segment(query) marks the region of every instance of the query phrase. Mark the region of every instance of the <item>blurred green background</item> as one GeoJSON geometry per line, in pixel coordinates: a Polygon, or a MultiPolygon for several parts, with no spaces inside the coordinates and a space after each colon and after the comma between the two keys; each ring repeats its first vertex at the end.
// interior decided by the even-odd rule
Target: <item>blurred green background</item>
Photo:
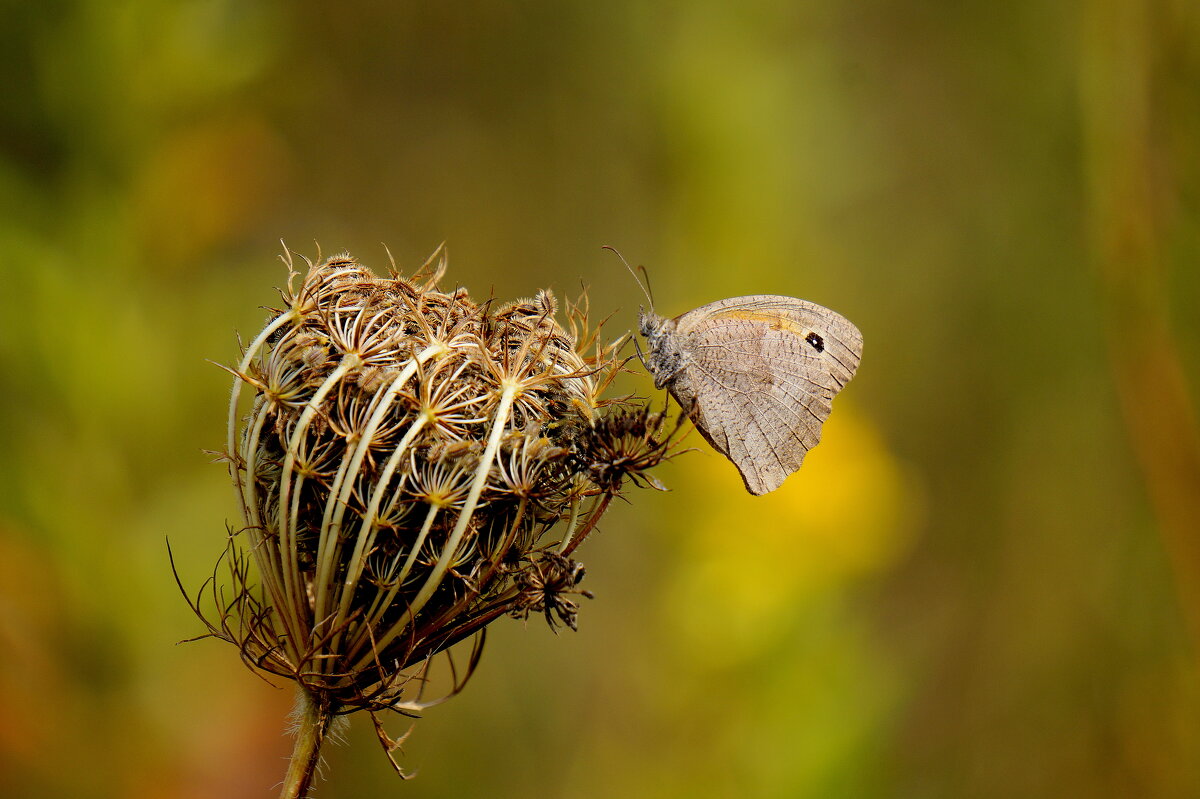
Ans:
{"type": "Polygon", "coordinates": [[[405,270],[447,241],[451,282],[508,299],[548,286],[573,297],[583,281],[615,333],[634,325],[641,294],[604,243],[649,266],[659,311],[671,316],[726,295],[779,292],[818,301],[851,317],[865,334],[865,359],[803,471],[765,499],[746,497],[734,470],[693,434],[694,451],[657,471],[672,492],[633,492],[581,551],[592,592],[575,635],[503,619],[494,626],[480,670],[465,692],[418,722],[401,761],[418,780],[395,779],[365,718],[354,718],[347,746],[330,747],[321,797],[1200,797],[1200,443],[1196,423],[1200,352],[1200,6],[1191,0],[693,2],[345,3],[215,0],[8,1],[0,40],[0,653],[0,795],[7,797],[262,797],[282,778],[291,690],[255,679],[223,643],[174,644],[201,631],[173,584],[164,542],[168,535],[188,586],[205,577],[237,512],[226,472],[201,450],[223,446],[228,376],[204,360],[231,362],[285,278],[279,240],[310,256],[347,250],[382,272],[390,249],[405,270]]]}

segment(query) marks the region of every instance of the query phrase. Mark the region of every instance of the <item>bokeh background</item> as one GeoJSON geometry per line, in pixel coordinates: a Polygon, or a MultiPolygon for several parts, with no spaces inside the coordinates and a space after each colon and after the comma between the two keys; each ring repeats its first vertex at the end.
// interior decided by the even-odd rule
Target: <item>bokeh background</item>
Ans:
{"type": "MultiPolygon", "coordinates": [[[[224,643],[175,643],[202,631],[178,594],[166,557],[168,536],[189,587],[205,577],[237,512],[226,472],[201,450],[221,447],[228,377],[205,359],[230,363],[285,279],[280,242],[311,257],[346,250],[382,271],[390,253],[408,270],[445,240],[453,282],[507,299],[547,286],[571,296],[584,284],[615,335],[633,325],[643,296],[605,244],[648,266],[660,312],[673,315],[721,297],[757,292],[799,295],[842,311],[864,331],[865,359],[803,471],[767,498],[746,497],[733,468],[703,445],[657,471],[671,492],[636,491],[581,551],[592,592],[575,635],[504,619],[493,626],[482,666],[467,690],[417,723],[401,760],[417,781],[395,779],[366,718],[355,718],[344,746],[330,747],[321,797],[1200,797],[1200,441],[1196,422],[1200,356],[1200,9],[1192,0],[685,2],[320,3],[313,0],[9,0],[0,27],[0,714],[0,795],[7,797],[266,797],[283,774],[291,691],[254,678],[224,643]]],[[[644,375],[626,388],[652,393],[644,375]]]]}

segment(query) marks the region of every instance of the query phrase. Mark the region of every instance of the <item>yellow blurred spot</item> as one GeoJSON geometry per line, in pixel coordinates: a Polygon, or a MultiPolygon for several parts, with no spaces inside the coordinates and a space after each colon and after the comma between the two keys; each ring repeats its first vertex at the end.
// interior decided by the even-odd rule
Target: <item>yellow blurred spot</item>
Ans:
{"type": "Polygon", "coordinates": [[[805,601],[835,590],[853,580],[888,568],[910,543],[919,497],[914,485],[880,439],[874,427],[850,407],[841,404],[825,426],[822,443],[807,456],[803,468],[775,492],[756,498],[746,493],[733,466],[699,441],[696,446],[704,451],[680,457],[681,473],[671,482],[678,487],[681,536],[679,567],[664,596],[671,622],[695,655],[724,660],[751,656],[771,641],[805,601]]]}

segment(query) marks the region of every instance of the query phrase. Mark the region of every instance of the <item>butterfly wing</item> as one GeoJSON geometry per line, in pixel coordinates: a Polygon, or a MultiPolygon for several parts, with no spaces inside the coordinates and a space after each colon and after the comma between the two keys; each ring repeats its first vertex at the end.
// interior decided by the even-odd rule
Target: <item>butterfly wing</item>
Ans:
{"type": "Polygon", "coordinates": [[[855,326],[839,314],[813,303],[789,297],[761,295],[720,300],[678,317],[676,331],[680,348],[689,356],[669,388],[708,442],[736,465],[750,494],[761,495],[776,489],[784,479],[799,468],[806,453],[819,443],[822,425],[829,415],[833,398],[854,375],[861,357],[863,338],[855,326]]]}

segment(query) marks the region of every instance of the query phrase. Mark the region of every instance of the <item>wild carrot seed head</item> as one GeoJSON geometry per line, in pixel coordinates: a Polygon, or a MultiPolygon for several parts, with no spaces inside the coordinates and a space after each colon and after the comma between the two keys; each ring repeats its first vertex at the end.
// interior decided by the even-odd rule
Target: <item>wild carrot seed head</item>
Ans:
{"type": "Polygon", "coordinates": [[[539,613],[575,628],[577,605],[566,594],[591,595],[576,588],[583,567],[568,557],[627,479],[642,483],[673,446],[660,414],[610,407],[601,395],[621,365],[617,342],[606,344],[587,322],[585,305],[568,306],[569,326],[557,322],[558,303],[550,292],[499,307],[475,304],[463,288],[447,294],[436,286],[445,269],[444,254],[412,277],[377,277],[349,256],[339,255],[291,275],[282,304],[237,365],[231,402],[228,462],[243,510],[242,546],[231,549],[232,599],[212,584],[217,618],[207,621],[211,635],[236,643],[252,667],[295,680],[335,708],[418,709],[422,669],[432,655],[473,634],[499,616],[539,613]]]}

